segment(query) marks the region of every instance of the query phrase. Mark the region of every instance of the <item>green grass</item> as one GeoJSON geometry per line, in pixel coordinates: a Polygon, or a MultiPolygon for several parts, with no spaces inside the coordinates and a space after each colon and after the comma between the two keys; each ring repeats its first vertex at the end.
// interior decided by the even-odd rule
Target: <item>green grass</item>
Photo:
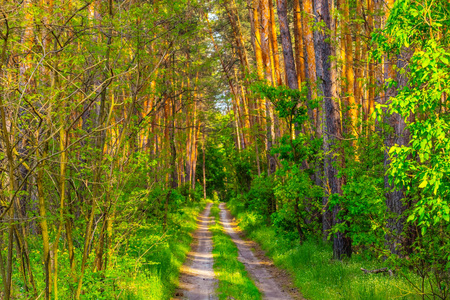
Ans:
{"type": "MultiPolygon", "coordinates": [[[[273,260],[276,265],[287,270],[292,274],[295,284],[306,299],[360,299],[368,300],[375,299],[422,299],[417,295],[413,295],[413,290],[404,278],[395,276],[391,277],[385,273],[375,274],[365,274],[359,268],[372,269],[381,268],[381,261],[370,261],[359,255],[355,255],[348,261],[341,261],[333,260],[331,245],[315,241],[308,241],[300,245],[280,236],[273,227],[266,226],[255,218],[253,213],[238,213],[239,226],[246,232],[250,232],[249,237],[259,243],[262,247],[273,260]]],[[[409,274],[411,280],[418,281],[419,277],[409,274]]]]}
{"type": "MultiPolygon", "coordinates": [[[[135,277],[129,277],[122,282],[127,291],[122,299],[170,299],[178,285],[179,272],[181,267],[185,260],[187,254],[190,250],[190,245],[192,241],[191,233],[196,229],[196,225],[197,217],[204,208],[204,203],[200,203],[191,207],[185,207],[170,216],[171,228],[168,232],[166,237],[163,241],[156,244],[149,253],[146,254],[144,259],[139,267],[141,271],[137,273],[135,277]]],[[[138,238],[148,238],[149,234],[156,234],[148,231],[142,234],[138,238]]],[[[138,246],[139,251],[145,251],[145,247],[138,246]]]]}
{"type": "Polygon", "coordinates": [[[214,271],[219,282],[217,293],[220,299],[230,299],[230,297],[242,300],[261,299],[261,295],[258,289],[250,278],[249,278],[244,265],[238,261],[238,250],[236,246],[229,236],[223,231],[223,228],[220,224],[219,212],[220,210],[215,203],[211,209],[211,214],[215,219],[215,224],[210,227],[213,234],[213,242],[214,246],[213,250],[214,264],[214,271]]]}
{"type": "MultiPolygon", "coordinates": [[[[158,218],[141,221],[139,224],[133,223],[134,226],[138,226],[112,255],[107,255],[108,263],[108,268],[100,272],[94,272],[91,267],[86,270],[83,283],[82,299],[108,300],[113,299],[142,300],[153,299],[157,300],[170,299],[178,285],[179,271],[189,251],[192,238],[191,234],[196,228],[197,215],[205,208],[205,202],[185,202],[183,207],[177,207],[168,217],[168,229],[165,234],[161,223],[158,218]]],[[[66,248],[61,247],[58,259],[58,294],[60,299],[72,299],[76,286],[69,276],[70,271],[69,258],[66,248]]],[[[32,263],[34,277],[38,291],[43,291],[45,284],[42,269],[42,241],[38,238],[30,238],[28,243],[30,259],[32,263]]],[[[14,299],[26,299],[34,297],[25,291],[23,281],[18,270],[17,261],[13,278],[14,299]]],[[[122,233],[131,226],[129,220],[123,220],[114,224],[122,233]]],[[[87,265],[92,266],[95,256],[92,252],[87,265]]],[[[77,251],[77,261],[81,261],[81,252],[77,251]]],[[[113,240],[111,248],[116,245],[117,240],[113,240]]],[[[121,235],[117,235],[116,239],[121,239],[121,235]]]]}

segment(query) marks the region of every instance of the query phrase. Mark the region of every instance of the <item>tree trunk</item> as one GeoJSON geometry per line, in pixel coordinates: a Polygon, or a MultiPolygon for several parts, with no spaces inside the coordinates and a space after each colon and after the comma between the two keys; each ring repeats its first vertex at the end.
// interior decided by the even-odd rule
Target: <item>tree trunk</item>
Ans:
{"type": "Polygon", "coordinates": [[[279,49],[277,37],[277,28],[275,20],[273,1],[274,0],[268,0],[270,16],[270,36],[272,51],[273,62],[274,82],[274,86],[275,84],[275,80],[276,78],[276,82],[279,86],[283,84],[281,73],[279,54],[279,49]]]}
{"type": "Polygon", "coordinates": [[[207,194],[206,191],[206,162],[205,137],[205,128],[203,129],[202,138],[202,151],[203,159],[202,163],[203,179],[203,197],[205,201],[206,199],[207,194]]]}
{"type": "MultiPolygon", "coordinates": [[[[336,107],[330,105],[335,105],[336,98],[333,99],[333,95],[332,91],[336,89],[336,78],[331,79],[331,66],[330,62],[331,44],[325,40],[331,38],[322,31],[315,34],[316,65],[316,72],[319,79],[318,86],[318,97],[324,97],[323,108],[325,121],[323,138],[324,146],[324,153],[331,151],[330,146],[334,145],[334,139],[329,136],[337,133],[330,133],[330,131],[336,130],[334,124],[339,124],[340,120],[333,120],[336,118],[335,111],[336,107]],[[327,122],[332,122],[329,126],[327,122]]],[[[323,237],[326,241],[331,228],[332,216],[328,205],[329,195],[332,193],[329,185],[335,186],[334,190],[339,191],[340,182],[335,182],[336,178],[329,174],[336,174],[336,170],[330,170],[331,166],[331,157],[326,157],[324,161],[324,188],[327,194],[323,198],[322,225],[323,229],[323,237]]],[[[329,29],[330,25],[330,16],[328,0],[314,0],[314,3],[317,15],[317,22],[324,22],[329,29]]],[[[335,70],[335,62],[333,67],[335,70]]],[[[339,116],[339,111],[336,115],[339,116]]]]}
{"type": "MultiPolygon", "coordinates": [[[[384,179],[385,180],[386,196],[386,201],[387,209],[389,214],[387,227],[388,231],[385,237],[386,243],[391,253],[401,255],[402,247],[402,240],[401,236],[403,231],[403,226],[404,220],[401,216],[406,208],[403,202],[405,195],[401,188],[389,183],[389,176],[386,175],[384,179]]],[[[391,134],[386,133],[385,140],[385,151],[384,164],[386,171],[391,163],[389,155],[390,148],[396,144],[400,146],[407,145],[409,138],[407,133],[405,120],[398,114],[394,113],[388,118],[388,124],[394,129],[391,134]]],[[[406,85],[406,78],[394,70],[395,60],[397,60],[397,68],[401,69],[405,67],[405,63],[406,57],[397,57],[390,59],[386,56],[385,69],[386,73],[385,75],[386,79],[392,78],[396,78],[398,83],[398,89],[406,85]]],[[[385,99],[385,104],[389,104],[391,98],[397,96],[397,91],[395,87],[390,87],[386,90],[385,99]]],[[[385,9],[386,19],[388,19],[391,8],[392,9],[395,0],[388,0],[385,9]]],[[[406,55],[402,52],[401,56],[406,55]]]]}
{"type": "Polygon", "coordinates": [[[302,14],[301,9],[300,0],[294,0],[294,25],[295,51],[295,59],[298,78],[298,86],[300,87],[301,83],[305,81],[305,77],[306,75],[305,71],[304,52],[303,38],[302,36],[303,32],[302,19],[302,14]]]}
{"type": "Polygon", "coordinates": [[[357,106],[355,102],[354,87],[355,83],[354,76],[353,51],[352,38],[348,22],[350,22],[349,1],[347,0],[339,0],[339,8],[344,11],[344,18],[342,19],[343,35],[342,39],[343,41],[343,45],[342,49],[343,53],[342,59],[344,59],[342,77],[344,80],[342,90],[342,96],[348,113],[346,115],[346,121],[348,121],[347,128],[346,133],[355,136],[357,135],[356,127],[357,117],[358,117],[357,106]]]}
{"type": "MultiPolygon", "coordinates": [[[[363,96],[362,83],[360,79],[362,79],[363,70],[363,66],[364,54],[363,47],[361,40],[362,31],[361,30],[361,25],[357,20],[356,25],[356,30],[355,37],[356,35],[355,52],[354,75],[355,75],[354,86],[354,92],[355,102],[359,120],[362,120],[364,115],[360,110],[364,108],[365,100],[363,103],[363,96]]],[[[362,15],[362,0],[356,0],[356,17],[359,19],[362,15]]],[[[362,121],[356,129],[357,133],[361,133],[362,121]]]]}
{"type": "Polygon", "coordinates": [[[252,21],[252,43],[254,48],[257,71],[258,77],[261,81],[264,77],[263,56],[261,46],[260,20],[258,11],[260,6],[260,0],[247,0],[248,5],[249,9],[250,20],[252,21]]]}
{"type": "Polygon", "coordinates": [[[283,54],[285,66],[285,71],[289,88],[294,89],[298,89],[298,83],[297,72],[295,67],[294,56],[292,46],[292,42],[289,27],[287,12],[286,0],[277,0],[277,6],[278,14],[280,25],[280,31],[283,50],[283,54]]]}
{"type": "MultiPolygon", "coordinates": [[[[327,180],[326,189],[326,193],[328,197],[332,195],[342,196],[342,187],[344,183],[344,177],[338,177],[338,167],[342,168],[344,163],[343,148],[339,149],[337,140],[342,139],[342,135],[340,115],[338,101],[339,97],[337,88],[338,76],[336,61],[331,59],[331,63],[328,76],[326,67],[323,68],[324,79],[329,78],[329,89],[330,97],[325,97],[324,102],[325,125],[324,134],[324,146],[326,155],[324,162],[324,168],[327,180]]],[[[345,236],[344,232],[337,232],[333,238],[333,254],[336,259],[342,259],[344,256],[351,257],[351,240],[345,236]]],[[[336,19],[330,19],[330,13],[328,7],[328,0],[318,0],[316,5],[319,9],[319,13],[326,22],[327,19],[334,39],[336,38],[336,19]]],[[[331,56],[335,56],[336,52],[335,48],[327,43],[322,42],[322,38],[319,39],[322,49],[321,54],[326,56],[329,52],[331,56]]],[[[329,225],[325,220],[329,220],[328,207],[329,197],[324,199],[324,234],[328,235],[329,225]]],[[[334,226],[342,222],[338,215],[341,210],[340,205],[334,205],[332,213],[332,225],[334,226]]],[[[327,80],[324,81],[324,91],[328,94],[327,80]]],[[[325,56],[322,61],[328,61],[325,56]]],[[[331,7],[335,7],[332,3],[331,7]]]]}
{"type": "MultiPolygon", "coordinates": [[[[375,67],[374,65],[375,63],[373,59],[368,61],[368,73],[369,77],[368,98],[368,106],[366,119],[367,121],[374,111],[375,85],[375,67]]],[[[367,18],[367,34],[369,34],[373,31],[374,23],[372,12],[374,11],[374,5],[373,0],[366,0],[367,2],[368,17],[367,18]]],[[[374,128],[372,125],[368,130],[369,130],[368,134],[370,135],[374,128]]]]}
{"type": "MultiPolygon", "coordinates": [[[[265,74],[265,78],[268,84],[275,84],[274,80],[272,76],[270,54],[270,43],[269,45],[270,37],[270,13],[268,0],[260,0],[260,4],[261,24],[260,28],[261,32],[261,48],[263,56],[263,62],[265,74]]],[[[266,99],[265,103],[266,121],[266,146],[267,168],[268,175],[272,174],[276,168],[276,164],[275,159],[270,153],[272,146],[274,134],[273,133],[273,124],[274,120],[270,101],[266,99]]]]}
{"type": "MultiPolygon", "coordinates": [[[[305,14],[303,18],[303,36],[306,49],[307,75],[307,79],[310,85],[310,91],[309,95],[310,99],[316,99],[316,94],[315,85],[317,77],[316,76],[316,64],[314,44],[313,33],[312,29],[313,15],[313,4],[312,0],[305,0],[302,2],[303,6],[303,10],[305,14]]],[[[311,133],[318,137],[320,133],[319,118],[317,107],[313,109],[309,109],[308,111],[312,126],[311,133]]]]}
{"type": "Polygon", "coordinates": [[[270,47],[269,43],[270,39],[270,12],[269,7],[268,0],[260,0],[260,18],[261,22],[259,27],[261,36],[261,47],[263,64],[264,74],[265,78],[268,83],[273,84],[274,80],[272,77],[271,65],[270,54],[270,47]]]}

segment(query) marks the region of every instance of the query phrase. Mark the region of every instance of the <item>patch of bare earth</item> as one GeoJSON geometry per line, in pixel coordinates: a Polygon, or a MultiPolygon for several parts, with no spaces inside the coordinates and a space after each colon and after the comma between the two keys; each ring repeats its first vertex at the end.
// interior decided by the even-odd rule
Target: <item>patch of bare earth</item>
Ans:
{"type": "Polygon", "coordinates": [[[173,300],[189,299],[190,300],[216,300],[215,291],[217,281],[214,276],[212,251],[213,247],[212,238],[212,234],[209,230],[209,226],[214,222],[212,217],[209,217],[211,207],[211,203],[208,203],[207,207],[198,218],[198,228],[193,235],[193,241],[191,245],[191,252],[188,253],[186,260],[180,271],[179,287],[176,292],[173,300]]]}
{"type": "Polygon", "coordinates": [[[273,263],[265,254],[258,244],[244,238],[242,233],[237,229],[235,221],[231,214],[226,208],[224,202],[219,205],[221,210],[220,215],[221,224],[228,235],[232,238],[238,249],[239,255],[238,259],[245,265],[247,271],[254,281],[256,285],[263,295],[263,299],[270,300],[279,300],[304,299],[297,289],[294,287],[292,279],[286,271],[278,269],[273,263]]]}

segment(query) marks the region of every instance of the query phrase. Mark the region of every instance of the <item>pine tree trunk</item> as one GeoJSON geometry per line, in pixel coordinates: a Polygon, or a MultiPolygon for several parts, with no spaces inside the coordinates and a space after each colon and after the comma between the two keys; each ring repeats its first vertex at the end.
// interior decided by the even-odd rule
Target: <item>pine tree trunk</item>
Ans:
{"type": "Polygon", "coordinates": [[[305,58],[304,51],[303,39],[302,35],[303,33],[302,18],[302,14],[301,9],[300,0],[294,0],[294,25],[295,51],[295,58],[298,80],[298,86],[300,87],[301,83],[305,81],[305,75],[306,77],[305,69],[304,56],[305,58]]]}
{"type": "Polygon", "coordinates": [[[280,25],[280,31],[283,50],[283,54],[285,66],[285,70],[288,86],[292,89],[298,89],[298,81],[293,52],[291,36],[290,34],[287,13],[287,9],[286,0],[277,0],[277,6],[278,14],[280,25]]]}
{"type": "Polygon", "coordinates": [[[206,162],[205,137],[205,128],[203,129],[202,138],[202,149],[203,159],[202,163],[203,179],[203,197],[205,201],[207,196],[206,191],[206,162]]]}
{"type": "Polygon", "coordinates": [[[279,49],[277,37],[277,29],[275,19],[274,11],[273,0],[268,0],[270,17],[270,38],[272,51],[273,65],[272,63],[273,69],[274,77],[274,86],[275,84],[275,80],[278,86],[283,84],[281,73],[279,54],[279,49]]]}
{"type": "MultiPolygon", "coordinates": [[[[342,187],[344,183],[344,178],[338,175],[338,167],[343,168],[344,162],[343,149],[339,147],[338,140],[342,138],[342,133],[339,106],[338,102],[339,98],[337,85],[338,77],[337,65],[335,60],[331,60],[331,64],[329,69],[330,87],[330,97],[325,97],[324,102],[325,127],[324,132],[324,146],[326,155],[324,168],[327,180],[326,189],[326,193],[328,197],[334,194],[342,197],[342,187]]],[[[333,238],[333,254],[336,259],[342,259],[344,256],[351,257],[351,240],[345,236],[344,232],[337,232],[333,238]]],[[[327,0],[319,0],[316,5],[322,9],[321,14],[325,20],[331,20],[329,21],[333,41],[336,37],[336,18],[330,19],[330,14],[327,10],[328,6],[327,0]]],[[[329,220],[328,206],[329,198],[324,198],[324,235],[328,235],[329,225],[325,220],[329,220]]],[[[334,205],[332,213],[332,225],[335,226],[343,221],[338,217],[341,210],[340,205],[334,205]]],[[[336,56],[336,50],[334,46],[331,46],[329,52],[331,56],[336,56]]],[[[324,66],[324,78],[327,78],[327,72],[324,66]]],[[[324,52],[324,56],[328,51],[325,45],[324,52]]],[[[331,7],[335,7],[332,3],[331,7]]]]}
{"type": "MultiPolygon", "coordinates": [[[[406,207],[403,202],[405,196],[402,189],[394,185],[389,183],[389,176],[386,175],[384,179],[386,191],[386,201],[387,209],[389,214],[387,227],[388,231],[385,237],[386,243],[391,253],[401,255],[402,247],[402,237],[404,218],[401,217],[406,207]]],[[[389,155],[390,148],[396,144],[402,146],[407,145],[409,137],[405,129],[406,127],[405,121],[399,114],[393,113],[387,121],[389,126],[393,128],[393,133],[385,133],[385,149],[384,164],[386,171],[390,166],[391,161],[389,155]]],[[[400,88],[406,84],[406,78],[399,73],[395,72],[394,67],[396,63],[394,58],[390,59],[386,57],[385,64],[385,74],[386,78],[396,78],[398,83],[398,87],[391,87],[387,88],[385,96],[385,104],[389,104],[391,98],[397,96],[397,88],[400,88]]],[[[392,9],[395,0],[388,0],[385,7],[386,21],[389,16],[390,9],[392,9]]],[[[405,68],[405,57],[397,57],[397,68],[405,68]]],[[[400,56],[404,56],[403,52],[400,56]]]]}
{"type": "MultiPolygon", "coordinates": [[[[318,86],[318,96],[325,99],[323,104],[324,118],[323,140],[324,144],[324,153],[330,152],[330,144],[334,144],[333,137],[330,141],[330,130],[336,130],[334,126],[335,122],[339,123],[341,121],[334,120],[336,117],[334,107],[330,108],[331,105],[335,105],[336,98],[333,99],[332,88],[336,89],[336,77],[332,82],[330,66],[331,44],[325,40],[331,38],[320,31],[315,36],[316,63],[316,72],[319,79],[318,86]],[[331,122],[330,128],[328,125],[327,121],[331,122]]],[[[326,240],[331,228],[332,217],[329,208],[328,203],[330,191],[329,184],[336,187],[333,189],[339,191],[340,188],[337,187],[339,184],[331,174],[335,174],[337,170],[330,170],[331,166],[331,157],[326,157],[324,161],[324,187],[327,192],[323,199],[322,224],[324,241],[326,240]]],[[[330,16],[328,0],[314,0],[317,16],[317,22],[324,22],[329,29],[330,23],[330,16]]]]}

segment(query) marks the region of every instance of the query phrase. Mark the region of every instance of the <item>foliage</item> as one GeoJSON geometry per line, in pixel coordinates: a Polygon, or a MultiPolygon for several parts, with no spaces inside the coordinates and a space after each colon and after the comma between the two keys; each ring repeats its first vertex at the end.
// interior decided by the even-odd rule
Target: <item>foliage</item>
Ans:
{"type": "Polygon", "coordinates": [[[274,188],[274,184],[273,179],[264,174],[254,179],[251,183],[251,187],[247,194],[240,199],[245,203],[245,208],[249,211],[251,211],[258,215],[260,215],[263,219],[268,220],[273,212],[273,208],[269,206],[275,199],[274,188]]]}
{"type": "Polygon", "coordinates": [[[307,299],[390,299],[396,298],[401,299],[420,299],[409,283],[421,284],[421,278],[408,270],[402,277],[392,277],[381,274],[365,274],[359,269],[376,269],[381,267],[382,263],[373,259],[369,259],[362,253],[358,253],[349,260],[342,262],[333,260],[331,245],[312,239],[308,240],[302,244],[292,240],[289,234],[280,233],[273,227],[260,223],[256,226],[248,226],[246,221],[252,213],[244,210],[237,210],[232,202],[228,204],[237,217],[239,227],[247,232],[250,238],[258,242],[278,267],[285,269],[292,275],[295,284],[307,299]]]}
{"type": "Polygon", "coordinates": [[[433,298],[445,299],[450,293],[449,269],[448,240],[450,225],[450,162],[448,154],[450,147],[449,131],[450,121],[448,114],[449,106],[447,98],[450,91],[449,81],[450,77],[450,51],[447,33],[450,27],[450,6],[448,1],[432,1],[398,0],[395,4],[387,23],[385,35],[379,38],[385,41],[383,50],[407,59],[408,65],[398,71],[407,81],[406,85],[400,87],[397,94],[387,105],[389,115],[397,114],[406,122],[406,130],[403,134],[408,135],[410,142],[406,145],[395,145],[388,150],[391,163],[388,173],[395,186],[404,189],[409,201],[403,204],[409,208],[405,213],[410,231],[404,235],[413,240],[410,247],[409,259],[400,259],[398,263],[416,270],[423,280],[430,280],[431,291],[425,292],[421,285],[413,285],[417,291],[433,298]],[[421,232],[414,234],[410,233],[417,230],[421,232]]]}
{"type": "Polygon", "coordinates": [[[399,1],[396,6],[387,28],[393,37],[395,45],[407,47],[417,47],[410,59],[407,76],[409,82],[389,104],[390,114],[398,113],[406,121],[410,139],[409,145],[392,147],[389,154],[392,158],[392,163],[389,172],[391,176],[399,186],[404,186],[409,194],[415,195],[420,194],[419,198],[408,221],[417,221],[423,233],[431,226],[435,226],[443,222],[450,223],[450,183],[449,179],[450,162],[447,153],[450,149],[450,140],[448,134],[450,126],[450,120],[446,112],[449,108],[447,101],[443,100],[450,91],[449,81],[450,77],[450,55],[447,38],[441,34],[450,26],[450,16],[448,3],[444,1],[431,10],[432,15],[428,16],[429,11],[414,1],[399,1]],[[427,25],[425,17],[437,21],[433,24],[427,25]],[[405,8],[411,14],[411,18],[404,18],[404,12],[405,8]],[[419,116],[412,119],[410,114],[416,114],[419,116]],[[426,36],[430,38],[422,40],[426,36]]]}
{"type": "MultiPolygon", "coordinates": [[[[334,194],[329,199],[330,209],[337,205],[341,207],[339,214],[342,222],[333,227],[332,232],[345,232],[351,237],[352,242],[356,249],[368,249],[373,256],[380,257],[384,255],[386,222],[387,218],[385,198],[383,152],[381,136],[372,133],[370,136],[360,136],[357,146],[359,150],[357,159],[352,151],[353,145],[347,141],[342,141],[339,146],[345,153],[345,166],[338,168],[340,177],[345,177],[346,183],[342,188],[342,195],[334,194]]],[[[328,238],[332,238],[329,234],[328,238]]]]}
{"type": "Polygon", "coordinates": [[[280,204],[279,210],[272,215],[273,225],[285,232],[291,231],[298,226],[300,227],[302,232],[312,236],[320,232],[319,224],[316,220],[321,211],[323,190],[320,186],[315,185],[307,171],[303,170],[297,165],[290,166],[279,169],[276,174],[280,176],[276,183],[274,190],[275,195],[280,204]]]}
{"type": "Polygon", "coordinates": [[[343,194],[340,198],[337,194],[330,197],[330,206],[340,205],[343,209],[341,215],[343,222],[333,227],[333,232],[347,232],[352,239],[355,246],[370,247],[376,256],[381,254],[384,247],[384,224],[386,209],[384,198],[383,178],[375,178],[365,175],[354,178],[343,187],[343,194]]]}
{"type": "Polygon", "coordinates": [[[315,108],[318,104],[317,99],[308,101],[307,95],[308,93],[308,88],[305,83],[299,90],[290,89],[283,85],[275,87],[264,82],[257,81],[252,86],[252,91],[263,97],[265,97],[269,99],[275,107],[279,114],[279,117],[287,119],[290,127],[294,124],[298,126],[305,123],[308,119],[308,108],[315,108]]]}

